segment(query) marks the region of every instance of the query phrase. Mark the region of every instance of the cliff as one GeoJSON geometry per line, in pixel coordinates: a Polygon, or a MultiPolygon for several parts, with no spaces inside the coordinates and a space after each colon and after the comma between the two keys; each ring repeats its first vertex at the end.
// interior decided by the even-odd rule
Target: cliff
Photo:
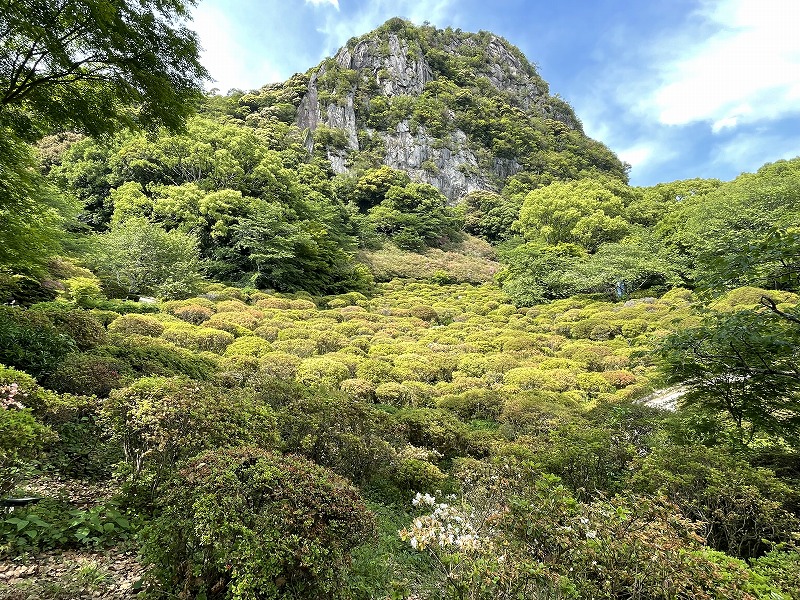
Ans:
{"type": "MultiPolygon", "coordinates": [[[[384,164],[408,172],[413,180],[434,184],[452,203],[473,190],[500,190],[513,176],[546,183],[554,179],[578,178],[590,170],[609,172],[625,179],[625,167],[607,147],[586,137],[572,108],[564,100],[550,94],[548,86],[522,52],[504,39],[486,32],[474,34],[426,25],[419,27],[396,17],[363,37],[353,38],[332,57],[283,85],[264,87],[260,99],[284,96],[294,110],[293,123],[310,133],[304,138],[309,152],[322,152],[330,161],[334,172],[361,171],[384,164]]],[[[248,100],[259,110],[275,110],[275,101],[266,107],[256,94],[248,100]]]]}

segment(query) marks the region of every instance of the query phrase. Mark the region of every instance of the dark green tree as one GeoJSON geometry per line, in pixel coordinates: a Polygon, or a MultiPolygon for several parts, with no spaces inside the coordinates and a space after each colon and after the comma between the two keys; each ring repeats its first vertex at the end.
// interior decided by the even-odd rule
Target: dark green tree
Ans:
{"type": "Polygon", "coordinates": [[[193,100],[201,98],[201,83],[208,73],[199,61],[197,36],[184,25],[196,0],[0,0],[0,219],[5,224],[0,232],[0,265],[21,272],[36,271],[57,248],[58,234],[71,212],[41,177],[31,150],[26,145],[47,133],[74,130],[94,135],[111,133],[122,127],[151,127],[161,124],[176,129],[193,109],[193,100]]]}
{"type": "Polygon", "coordinates": [[[684,397],[687,403],[700,405],[708,411],[726,415],[734,421],[745,441],[760,431],[796,441],[800,428],[800,315],[795,308],[792,312],[770,307],[771,299],[765,295],[764,301],[768,306],[761,309],[711,314],[699,326],[671,335],[662,349],[664,371],[672,382],[692,382],[691,392],[684,397]]]}
{"type": "Polygon", "coordinates": [[[185,26],[193,0],[0,0],[0,119],[20,134],[27,136],[47,128],[77,129],[92,134],[110,133],[123,126],[164,124],[173,128],[178,127],[193,109],[192,101],[201,98],[200,83],[209,75],[198,59],[198,37],[185,26]]]}
{"type": "Polygon", "coordinates": [[[697,403],[710,411],[728,415],[742,431],[750,435],[759,431],[781,436],[794,445],[800,430],[800,310],[792,295],[784,291],[797,292],[800,267],[800,236],[794,228],[776,228],[766,232],[748,231],[750,241],[737,249],[728,248],[726,253],[704,263],[707,279],[706,291],[712,297],[733,287],[749,284],[769,289],[747,289],[756,294],[750,307],[732,312],[710,312],[699,326],[671,335],[662,348],[663,368],[669,379],[676,382],[688,381],[694,384],[686,402],[697,403]]]}

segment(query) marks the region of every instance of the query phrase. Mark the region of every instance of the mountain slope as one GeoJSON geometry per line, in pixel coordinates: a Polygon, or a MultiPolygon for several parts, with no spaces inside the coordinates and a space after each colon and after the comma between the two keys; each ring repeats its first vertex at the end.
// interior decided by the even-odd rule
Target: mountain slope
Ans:
{"type": "Polygon", "coordinates": [[[474,190],[500,190],[512,176],[528,184],[548,183],[555,179],[573,179],[598,170],[625,180],[627,168],[608,148],[586,136],[570,105],[557,96],[550,95],[548,86],[522,52],[502,38],[486,32],[474,34],[424,25],[419,27],[395,17],[371,33],[351,40],[334,55],[308,72],[241,98],[253,115],[271,115],[298,125],[307,132],[304,140],[307,150],[327,156],[335,172],[360,171],[383,164],[408,172],[415,180],[432,184],[453,201],[474,190]]]}

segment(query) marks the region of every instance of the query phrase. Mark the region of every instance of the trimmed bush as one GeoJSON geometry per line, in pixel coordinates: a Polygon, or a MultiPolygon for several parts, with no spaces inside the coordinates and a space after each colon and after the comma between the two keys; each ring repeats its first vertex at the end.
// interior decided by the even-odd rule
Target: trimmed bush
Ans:
{"type": "Polygon", "coordinates": [[[376,399],[378,403],[399,407],[404,407],[410,404],[413,396],[412,392],[408,387],[403,384],[395,382],[387,382],[378,385],[375,390],[376,399]]]}
{"type": "Polygon", "coordinates": [[[224,351],[224,356],[237,356],[235,355],[246,356],[261,357],[273,350],[271,344],[262,338],[255,336],[245,336],[234,340],[224,351]]]}
{"type": "Polygon", "coordinates": [[[327,357],[312,357],[304,360],[297,368],[296,377],[297,381],[305,385],[325,387],[333,389],[338,389],[340,383],[350,377],[350,370],[345,364],[327,357]]]}
{"type": "Polygon", "coordinates": [[[160,375],[167,376],[183,374],[195,379],[205,380],[210,378],[216,371],[217,365],[210,355],[194,353],[175,346],[163,340],[137,335],[113,336],[109,345],[99,347],[93,350],[92,354],[117,358],[125,364],[125,373],[135,375],[160,375]]]}
{"type": "Polygon", "coordinates": [[[412,307],[409,312],[411,316],[415,317],[428,322],[433,322],[438,320],[439,316],[435,309],[429,306],[423,305],[417,305],[412,307]]]}
{"type": "Polygon", "coordinates": [[[288,339],[286,340],[280,340],[274,343],[274,347],[276,350],[292,354],[302,358],[307,358],[313,356],[317,350],[317,345],[316,341],[307,339],[288,339]]]}
{"type": "Polygon", "coordinates": [[[262,600],[324,598],[343,598],[351,550],[371,538],[374,531],[373,519],[357,490],[341,477],[300,457],[276,455],[257,448],[240,448],[207,452],[188,462],[178,473],[160,501],[161,514],[146,532],[143,554],[145,564],[150,565],[148,576],[156,588],[177,597],[207,598],[213,600],[228,598],[258,598],[262,600]]]}
{"type": "Polygon", "coordinates": [[[211,318],[204,322],[204,326],[221,329],[237,335],[243,335],[248,334],[258,327],[259,322],[259,318],[249,312],[232,312],[219,312],[213,315],[211,318]],[[246,332],[242,334],[242,329],[246,332]]]}
{"type": "Polygon", "coordinates": [[[341,381],[340,388],[341,391],[350,398],[360,401],[371,402],[376,398],[376,387],[372,382],[362,379],[352,378],[341,381]]]}
{"type": "Polygon", "coordinates": [[[133,335],[133,334],[151,337],[158,337],[165,331],[165,325],[157,319],[147,315],[133,314],[129,314],[120,317],[112,322],[108,328],[110,333],[116,333],[122,335],[133,335]]]}
{"type": "Polygon", "coordinates": [[[266,375],[283,380],[294,380],[298,367],[303,360],[296,355],[285,352],[275,351],[264,355],[259,360],[259,370],[266,375]]]}
{"type": "Polygon", "coordinates": [[[407,491],[422,492],[433,492],[442,487],[442,483],[448,478],[437,466],[426,460],[414,458],[401,458],[398,462],[393,478],[398,487],[405,492],[407,491]]]}
{"type": "Polygon", "coordinates": [[[214,313],[214,310],[208,307],[197,304],[188,304],[188,305],[177,307],[172,312],[175,316],[182,320],[195,325],[199,325],[212,317],[214,313]]]}
{"type": "Polygon", "coordinates": [[[459,394],[442,396],[437,402],[437,407],[449,410],[465,421],[476,419],[489,420],[496,420],[502,410],[504,402],[502,397],[496,392],[488,389],[471,389],[459,394]]]}

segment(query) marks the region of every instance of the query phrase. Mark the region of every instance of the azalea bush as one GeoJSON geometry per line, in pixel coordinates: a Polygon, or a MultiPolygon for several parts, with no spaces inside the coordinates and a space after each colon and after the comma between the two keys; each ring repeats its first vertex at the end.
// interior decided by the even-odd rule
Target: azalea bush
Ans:
{"type": "Polygon", "coordinates": [[[144,534],[143,558],[148,568],[148,579],[155,593],[189,597],[205,597],[211,600],[258,598],[273,599],[344,598],[350,551],[371,539],[374,530],[373,519],[358,491],[344,479],[309,461],[295,456],[283,456],[252,447],[208,451],[183,464],[159,500],[160,514],[144,534]]]}

